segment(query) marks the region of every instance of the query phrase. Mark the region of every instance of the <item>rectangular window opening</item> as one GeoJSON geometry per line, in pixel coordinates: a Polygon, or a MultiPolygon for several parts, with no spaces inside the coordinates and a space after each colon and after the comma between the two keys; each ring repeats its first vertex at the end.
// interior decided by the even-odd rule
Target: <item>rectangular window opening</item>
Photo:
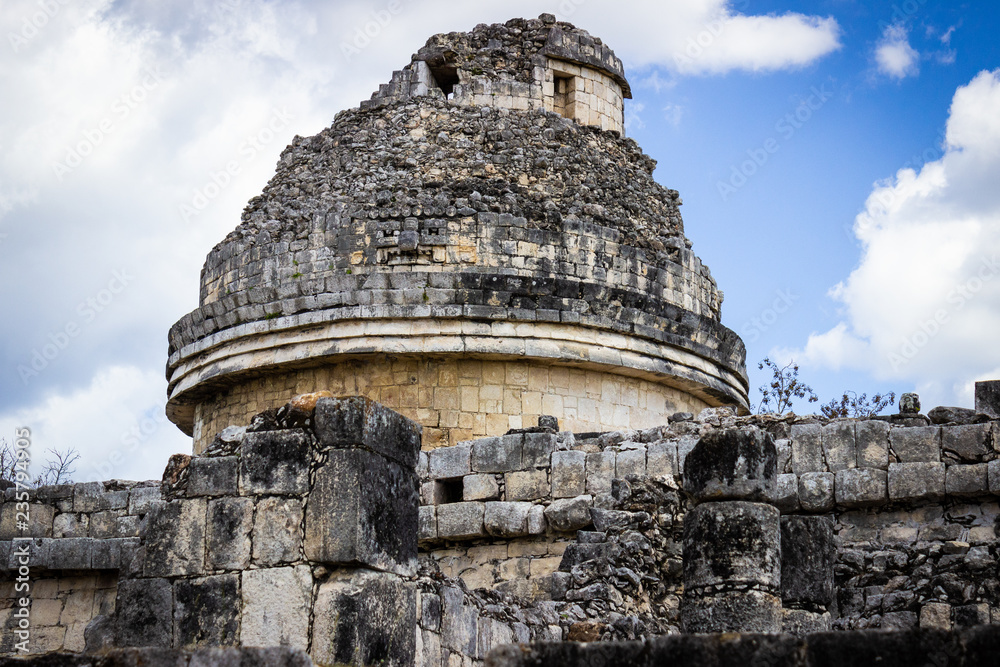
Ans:
{"type": "Polygon", "coordinates": [[[554,111],[565,118],[571,119],[575,119],[574,109],[575,87],[575,77],[556,73],[554,75],[554,111]]]}

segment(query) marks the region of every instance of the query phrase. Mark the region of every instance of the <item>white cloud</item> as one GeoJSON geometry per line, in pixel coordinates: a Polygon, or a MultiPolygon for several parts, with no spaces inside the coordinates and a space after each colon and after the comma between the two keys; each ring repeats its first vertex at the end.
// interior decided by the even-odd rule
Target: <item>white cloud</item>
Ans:
{"type": "Polygon", "coordinates": [[[919,54],[909,43],[907,30],[904,25],[896,24],[886,27],[875,51],[875,57],[879,72],[897,79],[901,79],[919,74],[919,54]]]}
{"type": "Polygon", "coordinates": [[[917,170],[902,169],[892,179],[876,184],[853,228],[864,249],[860,264],[830,295],[844,306],[844,320],[828,332],[811,335],[802,350],[781,350],[781,358],[791,356],[806,366],[868,370],[881,379],[912,383],[928,393],[925,404],[932,407],[935,403],[970,405],[974,380],[994,379],[1000,371],[1000,350],[995,341],[1000,322],[1000,192],[995,185],[1000,179],[1000,70],[981,73],[954,93],[942,156],[917,170]]]}
{"type": "Polygon", "coordinates": [[[681,105],[675,104],[668,104],[663,109],[663,114],[666,121],[671,125],[675,127],[679,126],[683,116],[684,109],[681,105]]]}

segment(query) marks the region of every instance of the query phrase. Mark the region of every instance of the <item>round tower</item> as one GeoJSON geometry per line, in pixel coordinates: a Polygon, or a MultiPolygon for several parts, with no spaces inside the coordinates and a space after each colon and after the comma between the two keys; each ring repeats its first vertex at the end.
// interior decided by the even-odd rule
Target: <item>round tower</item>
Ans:
{"type": "Polygon", "coordinates": [[[538,415],[556,415],[564,429],[585,432],[663,425],[670,413],[721,405],[748,406],[745,349],[738,335],[720,324],[721,291],[684,236],[679,195],[652,180],[655,162],[623,135],[623,99],[631,96],[620,59],[599,39],[549,15],[434,37],[366,103],[337,115],[332,125],[313,137],[295,137],[263,192],[248,203],[239,226],[208,254],[201,276],[200,306],[173,326],[169,335],[167,415],[202,449],[219,430],[307,391],[328,390],[337,395],[365,395],[423,424],[424,449],[535,425],[538,415]]]}

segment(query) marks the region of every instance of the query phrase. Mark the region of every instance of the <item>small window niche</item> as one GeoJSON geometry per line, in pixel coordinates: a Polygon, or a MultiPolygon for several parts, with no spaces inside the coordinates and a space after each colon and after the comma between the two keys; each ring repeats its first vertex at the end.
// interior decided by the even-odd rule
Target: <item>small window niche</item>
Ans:
{"type": "Polygon", "coordinates": [[[435,504],[448,504],[459,503],[463,501],[464,479],[463,477],[437,480],[434,487],[435,504]]]}
{"type": "Polygon", "coordinates": [[[560,115],[571,120],[575,120],[575,77],[556,72],[554,74],[554,95],[553,110],[560,115]]]}
{"type": "Polygon", "coordinates": [[[454,92],[454,87],[460,83],[457,67],[444,65],[445,66],[429,67],[437,87],[441,89],[447,99],[452,99],[454,92]]]}

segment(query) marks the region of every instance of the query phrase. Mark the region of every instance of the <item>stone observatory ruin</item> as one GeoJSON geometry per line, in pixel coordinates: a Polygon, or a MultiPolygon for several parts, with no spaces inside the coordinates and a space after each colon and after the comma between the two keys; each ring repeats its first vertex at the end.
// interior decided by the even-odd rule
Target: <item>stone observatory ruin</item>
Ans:
{"type": "Polygon", "coordinates": [[[623,134],[623,100],[631,95],[621,63],[598,38],[546,14],[434,37],[362,107],[339,113],[329,129],[288,146],[264,192],[248,204],[239,227],[210,253],[202,274],[200,307],[170,329],[167,413],[193,440],[193,454],[172,455],[161,480],[98,482],[6,490],[0,497],[0,665],[123,667],[369,667],[590,667],[599,665],[976,667],[996,664],[1000,645],[1000,382],[977,383],[975,409],[935,408],[922,415],[916,395],[906,395],[896,416],[830,420],[812,415],[748,415],[743,343],[720,323],[721,293],[683,235],[678,194],[652,181],[653,161],[623,134]]]}
{"type": "Polygon", "coordinates": [[[283,152],[273,179],[246,207],[240,225],[209,253],[201,274],[200,306],[169,331],[169,417],[203,449],[216,432],[232,424],[246,426],[255,413],[280,406],[297,394],[327,389],[337,395],[364,395],[422,424],[425,449],[534,425],[539,415],[553,415],[569,430],[589,432],[658,426],[666,415],[723,405],[747,408],[745,348],[737,335],[720,324],[722,293],[685,238],[678,194],[653,181],[654,162],[623,134],[623,100],[632,96],[620,60],[598,39],[565,23],[536,19],[435,36],[361,108],[340,112],[331,126],[313,137],[298,138],[283,152]]]}

